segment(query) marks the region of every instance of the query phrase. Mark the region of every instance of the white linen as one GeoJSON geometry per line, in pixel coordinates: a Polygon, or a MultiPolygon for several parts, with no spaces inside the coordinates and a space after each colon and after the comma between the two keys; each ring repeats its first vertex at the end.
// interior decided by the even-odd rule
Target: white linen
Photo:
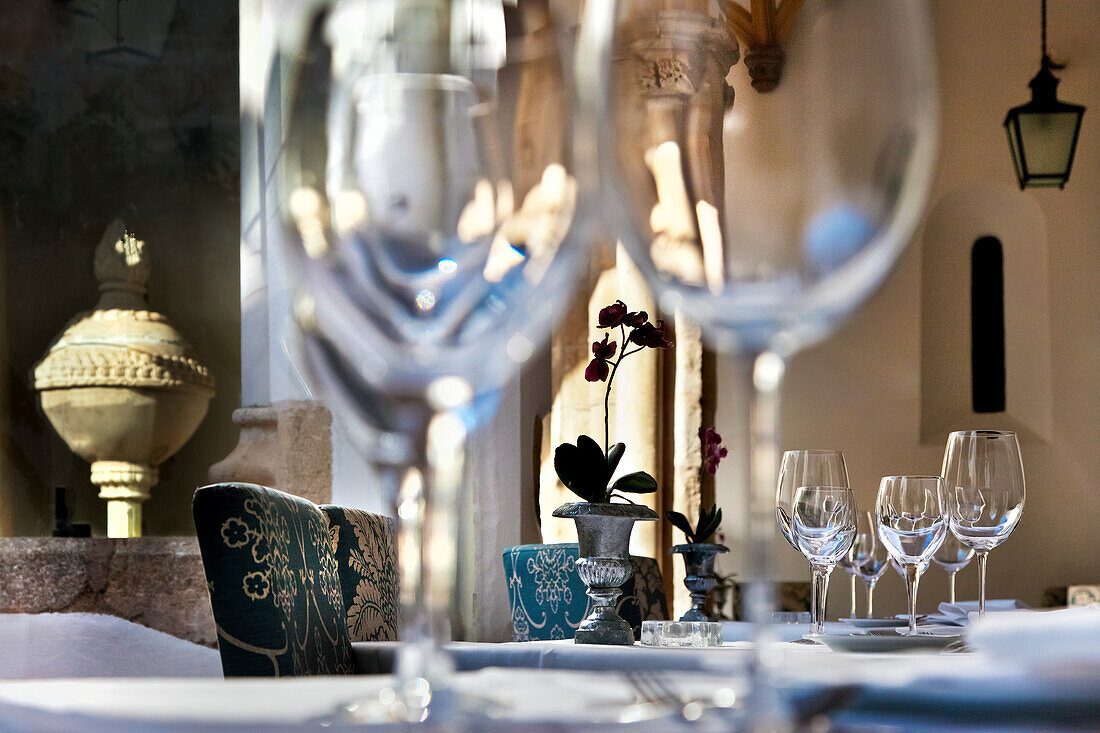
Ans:
{"type": "Polygon", "coordinates": [[[217,651],[114,616],[90,613],[45,613],[41,614],[0,614],[0,679],[68,678],[83,677],[148,677],[170,674],[176,677],[222,677],[222,669],[217,651]]]}
{"type": "MultiPolygon", "coordinates": [[[[929,615],[926,619],[928,623],[939,624],[953,624],[961,626],[965,626],[970,623],[972,615],[976,615],[979,610],[978,601],[963,601],[952,604],[945,602],[940,603],[938,609],[939,613],[929,615]]],[[[991,599],[986,602],[986,614],[1030,609],[1029,605],[1018,599],[991,599]]]]}
{"type": "Polygon", "coordinates": [[[1008,659],[1032,665],[1090,665],[1100,668],[1100,607],[1090,606],[1060,610],[1013,613],[988,614],[985,619],[975,622],[966,635],[968,645],[976,651],[1000,659],[1008,659]]]}
{"type": "MultiPolygon", "coordinates": [[[[954,724],[956,730],[1053,728],[1047,717],[1073,721],[1078,726],[1100,713],[1100,669],[1055,677],[981,654],[841,654],[814,645],[776,644],[770,654],[773,680],[795,698],[831,685],[858,685],[847,721],[855,730],[914,723],[913,714],[929,714],[935,728],[954,724]]],[[[389,676],[268,679],[140,679],[0,681],[0,730],[66,731],[105,730],[189,732],[318,729],[311,720],[333,712],[339,703],[375,696],[394,680],[389,676]]],[[[642,660],[651,654],[672,654],[714,662],[728,656],[746,657],[744,643],[718,649],[619,649],[620,669],[617,673],[519,669],[490,669],[456,675],[454,689],[477,696],[484,709],[507,714],[478,730],[576,731],[579,717],[612,720],[638,697],[621,673],[636,667],[622,665],[622,659],[642,660]]],[[[663,673],[662,678],[682,696],[715,699],[743,691],[743,678],[721,671],[720,675],[706,676],[684,672],[663,673]]],[[[627,730],[675,731],[680,722],[665,717],[627,730]]],[[[584,725],[583,730],[620,729],[612,725],[584,725]]]]}

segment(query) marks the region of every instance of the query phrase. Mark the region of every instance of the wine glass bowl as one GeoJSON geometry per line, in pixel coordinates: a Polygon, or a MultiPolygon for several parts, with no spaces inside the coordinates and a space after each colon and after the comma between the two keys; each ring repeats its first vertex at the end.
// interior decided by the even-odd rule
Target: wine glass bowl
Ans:
{"type": "Polygon", "coordinates": [[[396,514],[404,621],[396,668],[399,691],[393,709],[398,719],[416,721],[428,714],[426,704],[443,705],[449,661],[440,643],[448,639],[457,577],[458,502],[466,430],[495,404],[494,394],[544,342],[587,257],[591,181],[584,157],[573,153],[584,136],[574,125],[570,25],[542,0],[521,0],[506,5],[462,0],[375,2],[371,0],[302,1],[296,45],[279,49],[271,86],[291,89],[283,110],[287,134],[280,167],[279,204],[294,300],[298,365],[390,488],[396,514]]]}
{"type": "Polygon", "coordinates": [[[930,28],[925,7],[909,0],[890,0],[869,5],[853,0],[807,4],[785,45],[787,59],[781,86],[765,96],[746,89],[733,98],[723,86],[731,55],[704,51],[721,47],[713,24],[684,9],[639,15],[625,2],[609,27],[615,52],[602,104],[601,172],[619,235],[666,305],[676,307],[704,326],[721,350],[756,353],[766,349],[794,352],[827,336],[886,276],[918,221],[933,173],[937,110],[930,28]],[[646,34],[657,26],[662,30],[658,38],[646,34]],[[722,146],[707,142],[718,136],[722,146]]]}
{"type": "Polygon", "coordinates": [[[947,572],[949,577],[949,588],[948,603],[956,603],[956,575],[969,564],[975,553],[973,548],[962,543],[950,530],[945,536],[943,543],[933,556],[933,562],[947,572]]]}
{"type": "Polygon", "coordinates": [[[947,491],[947,508],[951,533],[964,545],[973,549],[978,558],[979,576],[979,615],[984,617],[986,594],[986,562],[989,551],[1005,541],[1020,521],[1026,497],[1025,478],[1018,440],[1014,431],[966,430],[950,433],[946,447],[942,471],[947,491]]]}
{"type": "Polygon", "coordinates": [[[849,557],[855,575],[862,578],[866,587],[867,599],[866,618],[873,618],[873,593],[878,581],[886,571],[889,560],[884,545],[877,539],[876,526],[872,513],[868,511],[858,514],[857,533],[849,557]]]}
{"type": "Polygon", "coordinates": [[[825,605],[829,576],[835,566],[851,549],[856,530],[854,499],[851,489],[845,486],[802,486],[796,490],[791,512],[791,532],[797,546],[810,562],[814,579],[814,610],[811,634],[824,634],[825,605]]]}
{"type": "Polygon", "coordinates": [[[877,534],[889,554],[903,569],[907,588],[909,619],[908,634],[916,634],[916,601],[919,576],[927,567],[933,555],[943,542],[947,531],[946,510],[942,476],[888,476],[881,479],[876,505],[877,534]]]}
{"type": "Polygon", "coordinates": [[[840,451],[828,449],[804,449],[784,451],[780,465],[775,497],[775,513],[777,525],[783,538],[797,551],[802,552],[795,539],[791,525],[795,497],[798,489],[803,486],[828,486],[845,488],[849,486],[848,475],[843,455],[840,451]]]}

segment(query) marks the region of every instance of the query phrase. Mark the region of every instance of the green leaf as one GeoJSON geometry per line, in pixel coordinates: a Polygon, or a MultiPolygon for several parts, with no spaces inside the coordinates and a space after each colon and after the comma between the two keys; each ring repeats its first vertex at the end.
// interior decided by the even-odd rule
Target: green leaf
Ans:
{"type": "Polygon", "coordinates": [[[657,487],[657,483],[655,479],[644,471],[638,471],[623,476],[612,485],[611,490],[630,493],[652,493],[656,491],[657,487]]]}
{"type": "Polygon", "coordinates": [[[686,516],[679,512],[670,510],[665,512],[665,516],[671,524],[683,532],[689,543],[693,542],[694,534],[690,524],[686,516]]]}
{"type": "Polygon", "coordinates": [[[579,468],[581,463],[580,452],[577,446],[567,443],[563,443],[556,448],[554,456],[554,468],[559,478],[565,486],[571,490],[576,491],[579,474],[579,468]]]}
{"type": "Polygon", "coordinates": [[[721,523],[722,512],[715,504],[710,509],[701,511],[695,532],[696,542],[708,542],[719,527],[721,523]]]}
{"type": "Polygon", "coordinates": [[[607,456],[608,478],[613,475],[624,453],[626,448],[625,444],[620,442],[613,445],[608,450],[607,456]]]}
{"type": "Polygon", "coordinates": [[[592,439],[585,436],[580,437],[586,439],[590,446],[579,439],[580,446],[567,443],[560,444],[555,451],[554,460],[555,471],[564,485],[583,500],[591,502],[605,502],[607,498],[606,483],[607,485],[606,462],[602,452],[592,439]],[[592,459],[591,446],[595,445],[596,458],[592,459]]]}

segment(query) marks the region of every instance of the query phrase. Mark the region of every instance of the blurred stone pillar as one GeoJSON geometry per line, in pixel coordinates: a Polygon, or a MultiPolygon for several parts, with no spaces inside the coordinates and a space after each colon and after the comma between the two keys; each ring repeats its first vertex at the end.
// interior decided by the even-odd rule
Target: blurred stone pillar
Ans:
{"type": "MultiPolygon", "coordinates": [[[[667,352],[656,349],[646,349],[632,356],[617,373],[612,392],[614,404],[611,442],[624,442],[627,447],[619,468],[620,476],[642,469],[659,480],[656,494],[632,496],[633,502],[645,504],[662,515],[662,496],[672,488],[662,481],[664,459],[661,411],[664,387],[661,363],[667,352]]],[[[631,311],[646,311],[653,323],[659,318],[653,298],[641,273],[620,243],[616,249],[616,297],[605,298],[600,305],[608,305],[617,298],[623,300],[631,311]]],[[[659,541],[664,526],[659,522],[636,522],[631,538],[631,554],[664,559],[664,548],[659,541]]],[[[619,354],[625,349],[626,344],[619,344],[619,354]]]]}
{"type": "MultiPolygon", "coordinates": [[[[701,447],[699,429],[704,426],[704,396],[705,374],[703,366],[704,351],[699,327],[678,312],[675,318],[676,345],[673,396],[672,446],[673,480],[670,502],[671,508],[685,515],[694,525],[702,507],[713,503],[713,482],[704,482],[701,447]]],[[[685,572],[683,561],[672,559],[670,572],[665,575],[673,618],[679,618],[691,605],[690,595],[683,583],[685,572]]],[[[680,532],[666,523],[665,530],[673,535],[664,547],[685,542],[680,532]]]]}
{"type": "Polygon", "coordinates": [[[321,503],[338,503],[390,515],[390,500],[325,404],[313,395],[294,360],[291,309],[292,291],[276,181],[284,139],[283,99],[286,93],[287,71],[274,53],[278,8],[263,0],[240,0],[241,198],[241,407],[232,418],[242,431],[238,445],[230,455],[210,468],[209,480],[261,483],[321,503]]]}
{"type": "MultiPolygon", "coordinates": [[[[6,218],[7,202],[5,194],[0,190],[0,420],[4,421],[4,431],[10,431],[9,382],[7,376],[10,371],[8,348],[7,319],[7,280],[8,234],[6,218]]],[[[11,536],[14,525],[14,478],[8,455],[11,445],[6,439],[0,446],[0,536],[11,536]]]]}

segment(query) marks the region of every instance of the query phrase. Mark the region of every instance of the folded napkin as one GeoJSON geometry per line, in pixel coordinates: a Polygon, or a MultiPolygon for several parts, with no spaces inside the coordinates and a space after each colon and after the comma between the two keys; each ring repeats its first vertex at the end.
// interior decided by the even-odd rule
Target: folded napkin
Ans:
{"type": "MultiPolygon", "coordinates": [[[[944,602],[939,604],[939,613],[930,615],[927,619],[928,623],[964,626],[969,625],[971,614],[978,614],[978,601],[964,601],[952,604],[944,602]]],[[[1022,610],[1031,608],[1025,603],[1017,599],[996,599],[986,601],[986,609],[987,613],[1022,610]]]]}
{"type": "Polygon", "coordinates": [[[1055,663],[1064,667],[1069,664],[1081,664],[1100,667],[1100,605],[1076,608],[1015,614],[988,614],[985,619],[975,622],[966,633],[967,644],[976,651],[1000,658],[1009,658],[1037,664],[1055,663]]]}

